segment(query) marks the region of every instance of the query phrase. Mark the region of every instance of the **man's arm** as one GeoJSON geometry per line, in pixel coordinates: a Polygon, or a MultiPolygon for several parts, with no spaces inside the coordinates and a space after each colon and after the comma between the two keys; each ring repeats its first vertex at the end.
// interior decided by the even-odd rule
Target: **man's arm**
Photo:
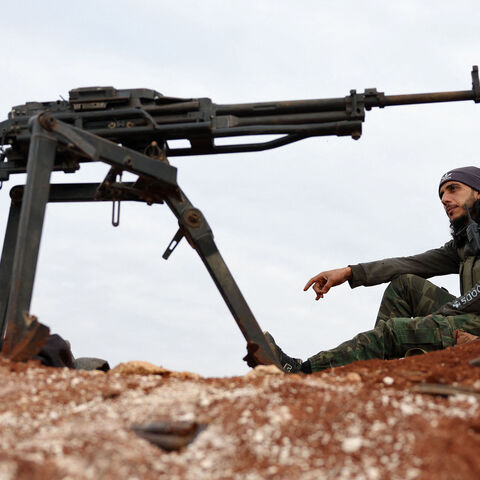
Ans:
{"type": "Polygon", "coordinates": [[[390,258],[372,262],[364,263],[352,266],[352,277],[349,283],[352,288],[359,286],[372,286],[387,282],[403,274],[414,274],[424,278],[429,278],[435,276],[458,273],[459,269],[460,259],[452,240],[442,247],[430,250],[420,254],[406,257],[402,257],[390,258]]]}
{"type": "Polygon", "coordinates": [[[348,281],[352,289],[358,286],[372,286],[387,282],[403,274],[415,274],[424,278],[428,278],[439,275],[444,275],[458,272],[460,260],[452,240],[440,248],[430,250],[415,256],[390,258],[372,262],[358,264],[338,269],[322,272],[311,278],[304,288],[305,291],[313,285],[317,300],[321,298],[333,287],[348,281]]]}
{"type": "Polygon", "coordinates": [[[331,287],[339,285],[352,278],[352,269],[349,265],[348,267],[322,272],[310,279],[304,287],[304,291],[308,290],[313,284],[313,289],[316,294],[316,300],[322,298],[329,291],[331,287]]]}

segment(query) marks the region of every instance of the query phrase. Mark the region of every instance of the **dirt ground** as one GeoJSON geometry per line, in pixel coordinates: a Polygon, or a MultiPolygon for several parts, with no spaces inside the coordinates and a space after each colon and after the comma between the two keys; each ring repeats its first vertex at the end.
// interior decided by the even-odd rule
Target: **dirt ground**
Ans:
{"type": "Polygon", "coordinates": [[[393,361],[371,360],[311,375],[285,375],[271,368],[259,368],[242,377],[224,378],[203,378],[193,374],[172,372],[138,362],[120,366],[109,373],[76,371],[43,367],[34,362],[15,363],[0,359],[0,430],[0,480],[117,479],[303,479],[388,480],[469,479],[480,478],[480,367],[469,362],[480,357],[480,340],[437,352],[393,361]],[[179,450],[168,452],[137,436],[131,426],[161,421],[182,421],[188,426],[197,422],[205,426],[191,443],[179,450]]]}

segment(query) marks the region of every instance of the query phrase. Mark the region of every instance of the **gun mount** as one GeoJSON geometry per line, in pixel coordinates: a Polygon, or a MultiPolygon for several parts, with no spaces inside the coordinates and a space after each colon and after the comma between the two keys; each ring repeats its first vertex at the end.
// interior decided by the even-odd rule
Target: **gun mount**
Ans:
{"type": "Polygon", "coordinates": [[[361,94],[353,90],[345,97],[325,99],[236,104],[215,104],[209,98],[191,99],[168,97],[149,89],[118,90],[112,87],[90,87],[71,90],[69,99],[50,102],[30,102],[12,108],[7,120],[0,123],[1,145],[6,146],[0,157],[0,182],[7,181],[12,174],[27,173],[27,184],[11,189],[11,206],[0,266],[0,337],[3,341],[2,354],[24,360],[38,351],[45,332],[38,333],[28,321],[31,299],[45,211],[46,202],[70,202],[113,201],[112,224],[117,225],[119,201],[139,201],[147,203],[166,203],[178,220],[179,228],[163,256],[166,260],[184,236],[200,256],[247,341],[247,355],[245,359],[250,366],[278,363],[249,307],[216,247],[211,230],[201,211],[194,207],[178,185],[176,177],[177,169],[169,164],[167,158],[177,156],[260,151],[274,148],[314,136],[350,136],[354,139],[360,139],[366,111],[374,107],[472,100],[480,103],[480,88],[478,67],[474,66],[472,72],[472,89],[463,91],[394,95],[386,95],[374,89],[367,89],[361,94]],[[100,183],[50,185],[51,171],[76,172],[82,162],[104,161],[112,167],[100,183]],[[276,135],[274,140],[251,143],[215,144],[216,138],[276,135]],[[118,179],[124,170],[139,176],[135,182],[122,182],[118,179]],[[190,147],[175,148],[171,140],[188,140],[190,147]],[[17,355],[21,344],[27,345],[22,355],[17,355]]]}

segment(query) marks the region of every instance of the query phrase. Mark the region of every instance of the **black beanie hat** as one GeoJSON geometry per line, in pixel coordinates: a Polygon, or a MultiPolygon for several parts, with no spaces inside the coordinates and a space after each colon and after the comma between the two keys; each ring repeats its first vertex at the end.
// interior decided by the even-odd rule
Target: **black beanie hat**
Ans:
{"type": "Polygon", "coordinates": [[[443,184],[449,181],[457,181],[462,183],[474,189],[475,190],[480,191],[480,168],[472,166],[468,166],[451,170],[444,174],[441,178],[439,186],[439,191],[443,184]]]}

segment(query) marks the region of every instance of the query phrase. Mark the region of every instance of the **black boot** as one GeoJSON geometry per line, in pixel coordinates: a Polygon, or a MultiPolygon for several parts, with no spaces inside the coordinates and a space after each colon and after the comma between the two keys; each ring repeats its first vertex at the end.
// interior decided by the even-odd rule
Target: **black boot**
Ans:
{"type": "Polygon", "coordinates": [[[263,332],[266,340],[276,355],[277,359],[281,366],[284,372],[289,373],[297,373],[301,371],[302,360],[290,357],[283,352],[280,347],[276,344],[274,339],[271,334],[267,331],[263,332]]]}

